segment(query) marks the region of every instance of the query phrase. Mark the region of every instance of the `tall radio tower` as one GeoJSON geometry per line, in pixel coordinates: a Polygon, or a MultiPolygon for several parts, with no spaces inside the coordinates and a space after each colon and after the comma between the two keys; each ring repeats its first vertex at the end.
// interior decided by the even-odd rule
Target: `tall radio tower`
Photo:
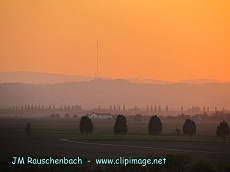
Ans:
{"type": "Polygon", "coordinates": [[[99,78],[98,71],[98,37],[97,40],[97,67],[96,78],[98,79],[99,78]]]}

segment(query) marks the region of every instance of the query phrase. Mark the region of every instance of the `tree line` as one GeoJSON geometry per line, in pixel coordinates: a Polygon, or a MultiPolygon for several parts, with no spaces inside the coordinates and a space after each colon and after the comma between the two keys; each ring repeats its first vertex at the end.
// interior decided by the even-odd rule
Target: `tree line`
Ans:
{"type": "MultiPolygon", "coordinates": [[[[121,140],[122,139],[124,134],[125,135],[126,135],[128,131],[127,120],[125,116],[120,114],[116,117],[115,125],[114,123],[113,131],[115,135],[120,135],[121,140]]],[[[148,124],[148,134],[151,135],[155,136],[155,141],[157,138],[157,136],[161,134],[163,126],[161,121],[159,117],[156,115],[152,116],[151,117],[148,124]]],[[[92,133],[94,128],[93,129],[93,124],[91,119],[87,116],[82,116],[80,122],[80,126],[79,124],[81,134],[85,134],[87,140],[87,138],[88,134],[92,133]]],[[[192,141],[192,135],[196,134],[196,125],[194,121],[190,119],[186,119],[183,125],[183,133],[184,135],[188,135],[190,137],[190,141],[192,141]]],[[[230,135],[229,134],[229,128],[227,122],[223,121],[224,122],[220,122],[219,126],[217,126],[216,134],[218,137],[222,137],[225,143],[226,136],[230,135]]]]}

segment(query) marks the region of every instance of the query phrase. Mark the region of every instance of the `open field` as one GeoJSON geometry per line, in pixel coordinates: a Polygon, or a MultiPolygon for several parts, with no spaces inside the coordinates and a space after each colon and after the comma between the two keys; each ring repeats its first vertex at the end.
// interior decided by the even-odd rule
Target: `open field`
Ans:
{"type": "MultiPolygon", "coordinates": [[[[80,134],[79,129],[79,119],[57,119],[45,118],[19,119],[10,119],[2,118],[0,121],[0,132],[1,138],[26,138],[27,136],[24,129],[26,122],[31,122],[32,126],[32,138],[50,138],[54,139],[58,138],[79,139],[85,139],[85,136],[80,134]]],[[[224,140],[216,136],[216,129],[220,121],[195,121],[197,128],[197,133],[192,137],[194,141],[206,141],[221,142],[224,140]]],[[[115,121],[95,120],[97,121],[93,121],[94,129],[93,133],[89,135],[88,139],[112,139],[116,140],[121,138],[113,134],[113,128],[115,121]]],[[[163,129],[162,134],[158,136],[158,140],[186,141],[189,141],[189,137],[185,136],[181,133],[180,135],[175,134],[175,128],[182,130],[183,125],[184,121],[162,121],[163,125],[163,129]]],[[[152,140],[155,138],[148,135],[147,129],[148,125],[148,122],[141,122],[127,121],[128,128],[128,132],[126,136],[124,136],[124,140],[152,140]]],[[[230,138],[226,137],[226,142],[230,142],[230,138]]],[[[227,123],[230,124],[230,122],[227,123]]]]}
{"type": "Polygon", "coordinates": [[[94,127],[94,132],[88,136],[89,140],[85,140],[85,136],[79,133],[79,119],[45,119],[1,119],[0,122],[0,160],[4,160],[11,161],[13,156],[45,156],[56,155],[60,157],[68,157],[68,158],[81,156],[86,157],[92,160],[96,158],[105,158],[128,157],[145,158],[149,156],[154,157],[164,157],[170,153],[177,153],[189,155],[193,163],[201,160],[206,161],[216,165],[220,164],[227,165],[229,164],[230,150],[230,137],[226,139],[227,143],[223,143],[222,138],[215,137],[215,131],[219,122],[215,121],[203,122],[202,121],[196,122],[197,128],[197,134],[193,138],[193,142],[190,142],[188,136],[179,135],[173,134],[176,128],[182,129],[183,121],[175,122],[171,122],[163,121],[163,131],[161,136],[158,136],[158,140],[154,141],[152,136],[147,135],[147,128],[148,122],[128,122],[128,133],[121,141],[119,136],[115,136],[112,129],[115,121],[93,121],[94,127]],[[27,138],[24,128],[26,122],[31,122],[33,129],[31,139],[27,138]],[[66,140],[61,140],[59,139],[68,139],[66,140]]]}

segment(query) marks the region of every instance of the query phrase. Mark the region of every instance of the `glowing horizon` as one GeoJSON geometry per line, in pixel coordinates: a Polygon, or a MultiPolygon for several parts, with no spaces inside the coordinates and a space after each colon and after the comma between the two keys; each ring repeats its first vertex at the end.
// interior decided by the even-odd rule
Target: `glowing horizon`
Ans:
{"type": "Polygon", "coordinates": [[[0,1],[0,25],[0,34],[1,38],[0,43],[0,49],[1,71],[28,71],[72,75],[87,76],[94,77],[97,69],[97,36],[99,40],[99,77],[105,77],[126,79],[128,78],[151,79],[171,81],[175,82],[187,79],[216,79],[222,82],[230,81],[230,70],[229,66],[230,62],[230,22],[230,2],[226,0],[218,2],[213,0],[209,1],[183,1],[179,0],[171,1],[152,1],[148,0],[144,2],[138,0],[132,1],[128,0],[124,2],[112,0],[111,1],[101,0],[96,2],[92,1],[56,1],[52,0],[46,1],[0,1]]]}

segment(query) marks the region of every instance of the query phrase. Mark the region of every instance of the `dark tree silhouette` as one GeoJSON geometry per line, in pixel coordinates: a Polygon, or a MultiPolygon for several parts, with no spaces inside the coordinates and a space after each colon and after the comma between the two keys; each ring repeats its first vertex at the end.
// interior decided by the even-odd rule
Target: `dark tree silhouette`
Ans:
{"type": "Polygon", "coordinates": [[[166,112],[168,112],[168,105],[166,105],[166,112]]]}
{"type": "Polygon", "coordinates": [[[126,122],[127,123],[126,117],[125,116],[120,114],[120,115],[117,116],[115,124],[113,128],[115,136],[116,135],[121,135],[121,138],[122,140],[122,136],[126,134],[128,130],[127,126],[126,122]]]}
{"type": "Polygon", "coordinates": [[[220,122],[220,124],[217,128],[216,134],[218,137],[222,137],[224,140],[225,143],[225,139],[228,134],[229,136],[229,129],[228,124],[224,121],[222,122],[220,122]]]}
{"type": "Polygon", "coordinates": [[[151,105],[150,111],[153,112],[153,106],[151,105]]]}
{"type": "Polygon", "coordinates": [[[183,134],[185,135],[189,135],[190,136],[190,141],[192,141],[192,137],[191,136],[195,134],[196,132],[196,126],[195,122],[189,119],[186,119],[184,124],[183,127],[183,134]]]}
{"type": "Polygon", "coordinates": [[[87,135],[93,132],[93,124],[91,120],[88,116],[82,116],[80,122],[80,130],[81,134],[84,134],[85,132],[86,137],[86,141],[87,139],[87,135]]]}
{"type": "Polygon", "coordinates": [[[114,104],[113,110],[116,111],[116,106],[114,104]]]}
{"type": "Polygon", "coordinates": [[[204,115],[206,112],[206,107],[204,106],[203,111],[204,115]]]}
{"type": "Polygon", "coordinates": [[[120,111],[120,105],[117,105],[117,110],[120,111]]]}
{"type": "Polygon", "coordinates": [[[161,106],[159,104],[158,109],[158,111],[161,112],[161,106]]]}
{"type": "Polygon", "coordinates": [[[153,116],[150,118],[150,120],[148,126],[148,131],[149,135],[154,135],[155,137],[155,139],[157,139],[157,135],[161,134],[162,130],[162,123],[160,119],[159,119],[157,115],[153,116]]]}
{"type": "Polygon", "coordinates": [[[147,105],[146,111],[149,112],[149,107],[147,105]]]}
{"type": "Polygon", "coordinates": [[[30,135],[32,130],[31,123],[27,122],[29,123],[26,123],[25,130],[29,138],[30,138],[30,135]]]}
{"type": "Polygon", "coordinates": [[[123,107],[123,111],[126,111],[126,108],[124,103],[123,107]]]}

